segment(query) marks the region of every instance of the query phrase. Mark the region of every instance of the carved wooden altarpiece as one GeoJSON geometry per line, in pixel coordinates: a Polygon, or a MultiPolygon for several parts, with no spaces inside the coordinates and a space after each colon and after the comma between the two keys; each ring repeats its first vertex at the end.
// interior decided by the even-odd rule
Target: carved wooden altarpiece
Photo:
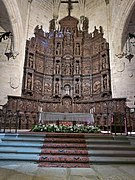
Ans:
{"type": "Polygon", "coordinates": [[[47,33],[43,31],[42,27],[36,26],[34,32],[35,37],[33,37],[29,40],[27,40],[26,47],[26,52],[24,68],[22,94],[21,98],[9,96],[9,104],[10,108],[24,111],[37,112],[41,106],[44,112],[61,112],[90,113],[94,112],[98,116],[96,121],[105,121],[102,114],[115,111],[115,107],[121,111],[124,111],[125,105],[125,99],[112,99],[111,92],[110,62],[109,59],[109,45],[103,35],[103,30],[101,25],[98,30],[95,26],[92,33],[88,33],[88,26],[89,22],[87,17],[83,17],[83,21],[80,23],[78,19],[69,15],[59,21],[59,25],[57,28],[54,18],[50,22],[50,27],[47,33]]]}

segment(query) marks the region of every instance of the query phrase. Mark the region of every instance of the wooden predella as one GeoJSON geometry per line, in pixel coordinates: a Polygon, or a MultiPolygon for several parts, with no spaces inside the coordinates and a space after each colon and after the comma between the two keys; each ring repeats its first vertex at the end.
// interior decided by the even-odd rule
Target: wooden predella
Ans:
{"type": "Polygon", "coordinates": [[[97,123],[101,124],[105,121],[107,114],[115,112],[125,112],[125,99],[112,99],[111,92],[110,60],[109,59],[109,45],[103,35],[103,28],[100,26],[97,30],[96,26],[91,34],[88,31],[88,18],[83,16],[79,20],[69,15],[61,19],[58,24],[54,18],[50,22],[50,27],[47,33],[43,31],[42,27],[36,26],[34,32],[35,36],[26,42],[26,54],[25,59],[23,80],[22,97],[8,96],[8,107],[14,111],[18,110],[22,112],[32,112],[36,113],[41,110],[47,112],[92,113],[96,114],[96,119],[97,123]]]}

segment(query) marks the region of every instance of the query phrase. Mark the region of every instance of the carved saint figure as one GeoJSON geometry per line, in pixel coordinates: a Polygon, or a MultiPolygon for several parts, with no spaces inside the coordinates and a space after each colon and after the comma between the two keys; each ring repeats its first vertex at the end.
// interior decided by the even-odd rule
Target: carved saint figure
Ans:
{"type": "Polygon", "coordinates": [[[75,93],[78,94],[79,94],[79,85],[78,81],[75,85],[75,93]]]}
{"type": "Polygon", "coordinates": [[[32,89],[32,78],[29,74],[27,80],[27,89],[30,90],[32,89]]]}
{"type": "Polygon", "coordinates": [[[60,72],[60,66],[57,62],[56,67],[56,74],[59,74],[60,72]]]}
{"type": "Polygon", "coordinates": [[[49,29],[50,31],[54,31],[55,29],[55,19],[53,19],[49,22],[50,24],[49,29]]]}
{"type": "Polygon", "coordinates": [[[31,55],[29,55],[29,67],[32,68],[33,68],[33,56],[31,55]]]}
{"type": "Polygon", "coordinates": [[[65,33],[65,44],[69,46],[71,43],[71,32],[67,29],[65,33]]]}
{"type": "Polygon", "coordinates": [[[55,94],[59,94],[59,84],[60,83],[56,82],[55,87],[55,94]]]}
{"type": "Polygon", "coordinates": [[[71,71],[70,67],[70,63],[66,63],[65,69],[65,73],[66,75],[70,75],[71,71]]]}
{"type": "Polygon", "coordinates": [[[102,69],[106,69],[106,56],[104,56],[106,55],[102,56],[102,69]]]}
{"type": "Polygon", "coordinates": [[[103,34],[103,29],[101,25],[99,28],[100,33],[103,34]]]}
{"type": "Polygon", "coordinates": [[[38,33],[39,29],[39,25],[37,25],[34,30],[34,33],[38,33]]]}
{"type": "Polygon", "coordinates": [[[98,35],[98,28],[97,30],[96,26],[94,26],[94,33],[93,31],[94,37],[98,35]]]}
{"type": "Polygon", "coordinates": [[[76,63],[76,74],[79,74],[79,63],[76,63]]]}
{"type": "Polygon", "coordinates": [[[88,18],[86,17],[84,17],[83,22],[83,31],[89,30],[88,29],[88,23],[89,25],[88,18]]]}
{"type": "Polygon", "coordinates": [[[68,85],[66,85],[64,89],[65,89],[65,94],[68,95],[70,94],[70,86],[68,85]]]}
{"type": "Polygon", "coordinates": [[[59,43],[57,43],[56,50],[56,55],[60,55],[61,53],[61,44],[59,43]]]}
{"type": "Polygon", "coordinates": [[[103,78],[103,89],[106,90],[107,90],[107,76],[106,74],[103,78]]]}
{"type": "Polygon", "coordinates": [[[78,42],[76,45],[76,55],[80,55],[80,44],[78,42]]]}

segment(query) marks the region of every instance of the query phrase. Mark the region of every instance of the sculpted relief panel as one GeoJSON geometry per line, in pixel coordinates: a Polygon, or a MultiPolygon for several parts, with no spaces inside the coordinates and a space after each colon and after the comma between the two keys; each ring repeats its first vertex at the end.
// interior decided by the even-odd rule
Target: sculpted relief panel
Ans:
{"type": "Polygon", "coordinates": [[[101,91],[101,84],[100,80],[94,80],[93,83],[93,93],[95,94],[99,94],[101,91]]]}
{"type": "Polygon", "coordinates": [[[53,62],[50,60],[46,60],[45,65],[45,74],[47,74],[52,75],[53,73],[53,62]]]}
{"type": "Polygon", "coordinates": [[[34,81],[34,90],[36,94],[41,94],[42,92],[42,84],[41,80],[37,79],[34,81]]]}
{"type": "Polygon", "coordinates": [[[84,98],[85,99],[86,99],[90,96],[91,92],[91,89],[90,80],[84,80],[82,84],[82,90],[84,98]]]}
{"type": "Polygon", "coordinates": [[[82,63],[82,74],[87,75],[89,75],[91,71],[90,68],[91,70],[90,61],[84,60],[82,63]]]}
{"type": "Polygon", "coordinates": [[[42,58],[40,57],[36,57],[36,70],[41,73],[45,72],[44,71],[44,63],[42,58]]]}
{"type": "Polygon", "coordinates": [[[52,88],[52,84],[48,82],[45,82],[44,87],[44,94],[51,94],[52,88]]]}

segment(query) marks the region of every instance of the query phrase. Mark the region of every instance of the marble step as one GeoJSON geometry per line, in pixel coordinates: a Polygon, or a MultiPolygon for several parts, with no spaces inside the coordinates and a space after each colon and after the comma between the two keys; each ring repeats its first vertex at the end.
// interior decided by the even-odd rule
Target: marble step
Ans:
{"type": "Polygon", "coordinates": [[[25,161],[47,162],[57,162],[66,163],[66,162],[70,163],[68,162],[75,163],[73,162],[78,163],[88,163],[89,161],[89,160],[88,156],[81,156],[77,155],[79,156],[74,155],[76,156],[62,155],[43,155],[39,156],[38,154],[23,154],[19,153],[19,154],[14,153],[10,154],[0,153],[0,160],[4,160],[25,161]]]}
{"type": "Polygon", "coordinates": [[[135,164],[135,157],[102,157],[92,156],[88,158],[90,159],[89,160],[91,164],[135,164]]]}
{"type": "Polygon", "coordinates": [[[135,157],[135,151],[134,150],[130,151],[118,150],[120,151],[116,150],[90,150],[88,151],[89,157],[95,156],[98,157],[98,156],[105,157],[105,156],[112,157],[135,157]]]}
{"type": "Polygon", "coordinates": [[[134,149],[133,151],[115,151],[115,150],[113,151],[109,150],[111,151],[99,150],[89,150],[87,153],[87,150],[77,150],[57,149],[59,150],[53,149],[49,149],[33,148],[25,148],[27,147],[21,148],[22,147],[15,148],[11,147],[7,147],[5,150],[5,148],[1,148],[0,151],[0,153],[5,153],[6,155],[10,153],[13,154],[13,153],[20,154],[41,154],[41,152],[45,155],[49,154],[56,155],[82,155],[80,156],[88,155],[89,157],[94,156],[102,156],[106,157],[104,156],[119,157],[135,157],[135,153],[134,149]]]}
{"type": "Polygon", "coordinates": [[[123,144],[124,145],[118,144],[113,145],[115,144],[107,144],[109,145],[103,144],[87,144],[88,151],[89,150],[126,150],[131,151],[135,150],[135,146],[131,145],[127,145],[123,144]]]}
{"type": "Polygon", "coordinates": [[[97,140],[93,139],[86,139],[86,143],[89,144],[108,144],[106,145],[111,144],[120,144],[129,145],[130,143],[127,139],[126,141],[124,140],[105,140],[99,139],[101,140],[97,139],[99,140],[95,139],[97,140]]]}
{"type": "Polygon", "coordinates": [[[26,154],[22,153],[24,154],[19,153],[19,154],[14,153],[10,154],[0,153],[0,161],[7,160],[11,161],[9,160],[17,161],[36,161],[36,163],[39,159],[41,157],[37,154],[31,154],[27,153],[29,154],[26,154]]]}
{"type": "Polygon", "coordinates": [[[100,134],[99,132],[99,134],[95,134],[87,133],[88,134],[84,134],[85,139],[96,139],[94,140],[98,139],[111,140],[115,139],[114,138],[113,135],[100,134]]]}
{"type": "Polygon", "coordinates": [[[5,138],[5,137],[1,139],[3,142],[6,141],[11,141],[20,142],[18,141],[23,142],[44,142],[44,138],[33,138],[35,137],[32,138],[27,137],[29,138],[26,137],[24,139],[24,137],[22,138],[18,137],[14,138],[8,137],[10,138],[5,138]]]}
{"type": "Polygon", "coordinates": [[[135,157],[102,157],[92,156],[88,157],[72,156],[53,156],[47,156],[45,155],[41,156],[34,154],[10,154],[6,155],[3,153],[1,153],[0,156],[0,161],[7,161],[5,160],[12,161],[25,161],[40,162],[48,162],[57,163],[55,162],[62,163],[82,163],[99,164],[135,164],[135,157]]]}
{"type": "Polygon", "coordinates": [[[38,133],[40,134],[34,133],[30,134],[32,133],[23,133],[25,134],[18,133],[20,134],[16,133],[5,133],[4,136],[5,137],[11,138],[9,137],[13,138],[11,137],[18,137],[16,138],[21,137],[22,137],[26,138],[24,137],[29,138],[31,137],[32,138],[43,138],[47,135],[45,133],[43,134],[42,134],[38,133]]]}
{"type": "MultiPolygon", "coordinates": [[[[23,141],[27,142],[31,141],[29,142],[49,142],[53,143],[53,142],[57,143],[55,142],[66,143],[85,143],[85,140],[83,139],[76,139],[68,138],[70,139],[65,138],[67,139],[57,138],[35,138],[37,139],[33,138],[29,138],[25,137],[21,138],[20,137],[14,138],[8,137],[10,138],[4,138],[0,139],[4,142],[5,141],[16,141],[20,142],[19,141],[23,142],[23,141]]],[[[130,144],[130,142],[129,141],[111,140],[107,141],[109,140],[99,140],[91,139],[87,139],[86,142],[88,144],[118,144],[116,143],[121,144],[130,144]]]]}
{"type": "Polygon", "coordinates": [[[6,155],[10,153],[13,154],[13,153],[20,154],[40,154],[41,152],[41,148],[39,147],[40,148],[34,147],[33,148],[27,147],[14,147],[10,146],[12,147],[8,147],[4,148],[6,147],[1,147],[0,149],[0,153],[5,153],[6,155]]]}
{"type": "Polygon", "coordinates": [[[13,142],[15,141],[11,142],[8,142],[4,141],[6,142],[1,142],[0,144],[0,148],[4,147],[2,148],[6,147],[4,148],[11,147],[30,147],[31,148],[36,147],[40,147],[40,149],[43,145],[43,143],[35,142],[37,143],[33,142],[13,142]]]}

